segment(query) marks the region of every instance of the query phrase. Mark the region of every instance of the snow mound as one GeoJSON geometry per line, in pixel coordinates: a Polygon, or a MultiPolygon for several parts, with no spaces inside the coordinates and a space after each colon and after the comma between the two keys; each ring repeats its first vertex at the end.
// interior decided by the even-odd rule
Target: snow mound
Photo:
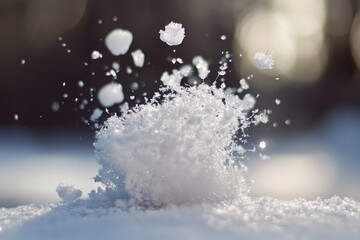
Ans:
{"type": "Polygon", "coordinates": [[[165,29],[159,31],[160,35],[160,39],[164,42],[170,46],[180,45],[182,42],[185,36],[185,30],[182,26],[182,24],[172,22],[165,26],[165,29]]]}
{"type": "Polygon", "coordinates": [[[265,52],[261,52],[255,53],[254,58],[254,62],[255,66],[261,69],[272,69],[275,62],[274,61],[272,54],[272,50],[268,50],[265,52]]]}
{"type": "Polygon", "coordinates": [[[133,36],[131,32],[127,30],[121,29],[120,28],[112,31],[106,36],[105,40],[105,44],[109,51],[115,56],[123,55],[127,53],[129,49],[133,39],[133,36]]]}
{"type": "Polygon", "coordinates": [[[100,190],[94,196],[105,195],[112,205],[119,199],[129,200],[133,201],[138,205],[161,206],[171,204],[190,204],[204,202],[213,202],[235,198],[246,194],[248,187],[244,177],[247,168],[233,155],[239,152],[243,153],[243,148],[235,143],[234,135],[239,128],[243,131],[250,125],[250,121],[247,117],[248,113],[254,106],[256,100],[248,96],[242,100],[234,95],[227,95],[222,89],[202,84],[197,87],[184,88],[178,85],[161,89],[149,103],[135,108],[123,117],[112,116],[106,121],[103,128],[97,133],[95,145],[98,161],[101,166],[96,180],[102,182],[106,188],[105,192],[100,190]],[[163,99],[160,105],[160,95],[163,99]]]}
{"type": "Polygon", "coordinates": [[[98,93],[98,99],[100,103],[103,107],[110,107],[115,104],[117,103],[121,103],[124,99],[124,95],[122,89],[122,85],[118,83],[108,83],[101,88],[98,93]]]}

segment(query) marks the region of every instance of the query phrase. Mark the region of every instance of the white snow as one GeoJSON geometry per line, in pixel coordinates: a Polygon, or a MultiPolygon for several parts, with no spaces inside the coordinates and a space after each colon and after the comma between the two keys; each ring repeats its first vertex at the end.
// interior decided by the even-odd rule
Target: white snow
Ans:
{"type": "Polygon", "coordinates": [[[101,58],[104,56],[98,51],[94,50],[91,54],[91,59],[95,59],[93,60],[101,58]]]}
{"type": "Polygon", "coordinates": [[[53,112],[57,112],[60,108],[60,104],[58,102],[54,102],[51,104],[51,108],[53,112]]]}
{"type": "Polygon", "coordinates": [[[106,36],[105,40],[105,44],[109,51],[115,56],[123,55],[127,53],[129,49],[133,39],[133,35],[130,31],[118,28],[112,31],[106,36]]]}
{"type": "Polygon", "coordinates": [[[274,58],[273,60],[272,50],[268,50],[264,52],[261,52],[255,53],[254,58],[254,62],[255,66],[261,69],[272,69],[274,64],[274,58]]]}
{"type": "Polygon", "coordinates": [[[122,89],[122,85],[118,83],[108,83],[101,88],[98,93],[98,99],[100,103],[103,107],[110,107],[115,104],[120,103],[124,100],[124,95],[122,89]]]}
{"type": "Polygon", "coordinates": [[[249,86],[245,79],[241,79],[240,82],[240,87],[244,90],[250,89],[249,88],[249,86]]]}
{"type": "Polygon", "coordinates": [[[182,26],[182,24],[177,23],[173,22],[170,22],[166,27],[165,25],[165,29],[159,31],[160,35],[160,39],[164,42],[170,46],[180,45],[182,43],[185,36],[185,30],[182,26]]]}
{"type": "Polygon", "coordinates": [[[280,105],[281,104],[281,100],[276,98],[275,101],[276,105],[280,105]]]}
{"type": "Polygon", "coordinates": [[[95,122],[100,118],[103,113],[103,110],[99,109],[100,108],[95,108],[93,111],[91,116],[90,117],[90,121],[95,122]]]}
{"type": "Polygon", "coordinates": [[[161,77],[160,79],[163,83],[165,85],[169,85],[167,86],[174,85],[179,85],[183,77],[182,73],[178,70],[177,69],[173,69],[172,72],[172,74],[167,73],[169,72],[164,72],[161,77]]]}
{"type": "Polygon", "coordinates": [[[201,56],[197,56],[193,58],[192,62],[194,66],[195,66],[198,71],[199,77],[204,80],[208,75],[210,72],[208,62],[201,56]]]}
{"type": "Polygon", "coordinates": [[[131,53],[134,63],[136,67],[141,67],[139,68],[143,67],[145,59],[145,56],[141,49],[139,49],[135,50],[135,51],[131,53]]]}
{"type": "Polygon", "coordinates": [[[80,198],[82,194],[82,191],[78,189],[77,189],[73,186],[62,184],[60,184],[56,189],[56,191],[63,202],[72,202],[80,198]]]}

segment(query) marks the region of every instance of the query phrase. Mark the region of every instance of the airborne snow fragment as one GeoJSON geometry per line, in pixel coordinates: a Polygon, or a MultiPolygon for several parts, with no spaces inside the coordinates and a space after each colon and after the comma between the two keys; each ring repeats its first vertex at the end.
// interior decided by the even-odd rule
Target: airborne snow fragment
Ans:
{"type": "Polygon", "coordinates": [[[186,65],[182,66],[179,70],[182,76],[187,77],[191,75],[192,75],[193,71],[193,67],[190,65],[186,65]]]}
{"type": "Polygon", "coordinates": [[[272,54],[272,50],[268,50],[265,52],[261,52],[255,53],[254,58],[254,62],[255,66],[261,69],[272,69],[272,68],[274,64],[274,60],[272,54]]]}
{"type": "Polygon", "coordinates": [[[95,122],[100,118],[103,113],[103,110],[102,110],[98,108],[96,108],[95,110],[94,108],[92,115],[90,117],[90,121],[95,122]]]}
{"type": "Polygon", "coordinates": [[[110,83],[105,85],[99,90],[98,95],[98,99],[100,103],[103,107],[109,107],[117,103],[119,103],[123,101],[124,99],[124,95],[122,89],[122,85],[118,83],[110,83]]]}
{"type": "Polygon", "coordinates": [[[195,56],[197,57],[194,57],[192,62],[195,67],[197,68],[199,75],[200,78],[204,80],[208,75],[210,71],[209,68],[209,66],[206,60],[200,56],[195,56]]]}
{"type": "Polygon", "coordinates": [[[185,30],[182,26],[182,24],[171,22],[167,26],[166,25],[164,30],[161,30],[159,31],[160,35],[160,40],[164,42],[170,46],[179,45],[181,44],[185,36],[185,30]]]}
{"type": "Polygon", "coordinates": [[[103,56],[99,51],[94,50],[91,55],[91,59],[95,59],[93,60],[100,58],[104,57],[103,56]]]}
{"type": "Polygon", "coordinates": [[[141,49],[138,49],[131,53],[134,63],[136,67],[141,67],[139,68],[143,67],[145,59],[145,56],[141,49]]]}
{"type": "Polygon", "coordinates": [[[131,32],[127,30],[121,29],[120,28],[114,30],[107,35],[105,39],[105,45],[114,56],[117,56],[126,54],[132,42],[133,38],[133,36],[131,32]]]}
{"type": "Polygon", "coordinates": [[[73,187],[74,186],[69,186],[64,184],[60,184],[56,189],[56,191],[63,202],[72,202],[76,200],[81,197],[82,193],[82,191],[73,187]]]}
{"type": "Polygon", "coordinates": [[[167,73],[169,72],[164,72],[161,77],[160,80],[164,83],[162,84],[170,86],[175,85],[179,85],[183,77],[183,76],[179,70],[173,69],[172,72],[172,74],[167,73]]]}

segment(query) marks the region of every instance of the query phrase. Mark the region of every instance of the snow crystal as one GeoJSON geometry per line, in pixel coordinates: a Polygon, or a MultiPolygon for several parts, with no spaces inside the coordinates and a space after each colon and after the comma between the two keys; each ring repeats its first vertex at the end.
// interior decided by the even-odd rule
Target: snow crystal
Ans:
{"type": "Polygon", "coordinates": [[[115,56],[123,55],[127,53],[129,49],[133,39],[133,35],[130,31],[118,28],[114,30],[107,35],[105,39],[105,44],[109,51],[115,56]]]}
{"type": "Polygon", "coordinates": [[[185,36],[185,30],[182,26],[182,24],[171,22],[167,26],[166,25],[164,30],[161,30],[159,31],[160,35],[160,40],[164,42],[170,46],[179,45],[181,44],[185,36]]]}
{"type": "Polygon", "coordinates": [[[141,67],[139,68],[143,67],[145,59],[145,56],[141,49],[138,49],[131,53],[134,63],[136,67],[141,67]]]}
{"type": "Polygon", "coordinates": [[[261,69],[272,69],[274,64],[274,60],[272,54],[272,50],[268,50],[265,52],[261,52],[255,53],[254,58],[254,62],[255,66],[261,69]]]}
{"type": "Polygon", "coordinates": [[[94,50],[91,54],[91,59],[95,59],[93,60],[101,58],[104,56],[98,51],[94,50]]]}
{"type": "Polygon", "coordinates": [[[98,93],[98,99],[100,103],[103,107],[109,107],[117,103],[121,103],[124,99],[124,95],[122,89],[122,85],[118,83],[108,83],[101,88],[98,93]]]}
{"type": "Polygon", "coordinates": [[[82,193],[82,191],[71,186],[63,184],[60,184],[56,189],[56,191],[63,202],[72,202],[76,200],[81,197],[82,193]]]}
{"type": "Polygon", "coordinates": [[[92,115],[90,117],[90,121],[94,122],[98,120],[101,116],[103,114],[103,110],[102,110],[98,108],[96,108],[95,110],[94,108],[92,115]]]}
{"type": "Polygon", "coordinates": [[[204,80],[208,75],[210,73],[209,66],[206,60],[200,56],[197,56],[193,58],[192,62],[194,66],[195,66],[198,71],[199,75],[200,78],[204,80]]]}

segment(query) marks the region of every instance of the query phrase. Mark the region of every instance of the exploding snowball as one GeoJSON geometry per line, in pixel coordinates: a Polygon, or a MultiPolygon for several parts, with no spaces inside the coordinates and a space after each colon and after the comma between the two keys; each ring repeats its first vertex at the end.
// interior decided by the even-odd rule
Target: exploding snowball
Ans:
{"type": "Polygon", "coordinates": [[[182,26],[182,24],[172,22],[165,26],[165,30],[161,30],[159,31],[160,35],[160,39],[164,42],[170,46],[179,45],[181,44],[185,36],[185,30],[182,26]]]}
{"type": "Polygon", "coordinates": [[[200,56],[195,56],[197,57],[194,57],[192,62],[195,67],[197,68],[199,76],[201,79],[205,79],[208,75],[210,73],[209,66],[206,60],[200,56]]]}
{"type": "Polygon", "coordinates": [[[82,191],[73,187],[74,186],[63,185],[65,184],[60,184],[56,189],[56,191],[63,202],[71,202],[76,200],[81,197],[82,193],[82,191]]]}
{"type": "Polygon", "coordinates": [[[136,67],[143,67],[145,59],[145,56],[143,52],[141,52],[143,51],[139,49],[131,53],[134,63],[136,67]]]}
{"type": "Polygon", "coordinates": [[[107,35],[105,39],[105,44],[106,46],[113,55],[117,56],[126,54],[132,42],[133,38],[133,36],[131,32],[127,30],[124,30],[119,28],[114,30],[107,35]]]}
{"type": "Polygon", "coordinates": [[[108,200],[114,202],[119,199],[132,199],[141,205],[159,206],[169,204],[199,203],[205,201],[211,202],[234,198],[246,194],[248,187],[244,177],[245,168],[233,154],[239,154],[238,149],[244,150],[235,143],[233,138],[239,127],[244,131],[250,124],[247,114],[254,104],[246,99],[242,100],[234,95],[227,95],[222,89],[202,84],[196,87],[184,88],[178,85],[162,89],[163,95],[157,93],[149,103],[138,107],[121,117],[114,116],[109,118],[102,129],[97,134],[97,140],[95,146],[101,168],[96,180],[102,182],[106,187],[106,191],[97,192],[107,196],[108,200]],[[159,103],[160,96],[165,99],[159,103]],[[167,95],[168,90],[175,91],[167,95]]]}
{"type": "Polygon", "coordinates": [[[105,85],[99,90],[98,95],[98,99],[100,103],[103,107],[109,107],[117,103],[121,103],[124,99],[124,95],[122,89],[122,85],[118,83],[110,83],[105,85]]]}
{"type": "Polygon", "coordinates": [[[265,52],[259,52],[254,55],[254,63],[256,66],[257,67],[261,69],[272,69],[272,68],[274,64],[274,60],[272,54],[272,50],[268,50],[265,52]]]}

